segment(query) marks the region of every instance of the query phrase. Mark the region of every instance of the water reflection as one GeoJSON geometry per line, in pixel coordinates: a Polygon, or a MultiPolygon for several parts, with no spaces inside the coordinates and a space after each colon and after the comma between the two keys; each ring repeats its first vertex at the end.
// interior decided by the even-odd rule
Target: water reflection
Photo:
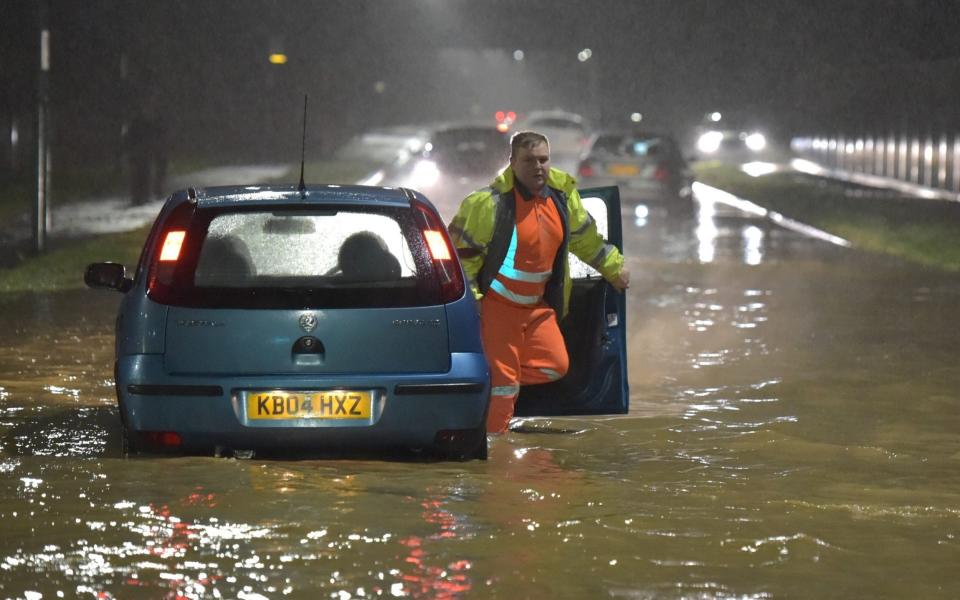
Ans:
{"type": "Polygon", "coordinates": [[[402,586],[395,587],[390,591],[395,595],[409,595],[416,598],[428,598],[449,599],[459,597],[472,589],[472,581],[468,573],[473,563],[467,559],[455,560],[446,564],[437,564],[437,558],[431,556],[433,543],[440,540],[462,537],[464,533],[461,519],[445,507],[451,500],[438,495],[421,501],[422,512],[419,517],[426,523],[437,527],[438,531],[428,536],[410,535],[399,540],[400,545],[407,549],[407,554],[402,558],[407,565],[406,569],[393,573],[402,579],[402,586]]]}
{"type": "Polygon", "coordinates": [[[716,260],[718,249],[728,247],[731,251],[740,250],[739,258],[745,264],[752,266],[760,265],[763,261],[766,253],[766,235],[764,227],[768,226],[764,218],[766,214],[762,208],[709,187],[698,184],[696,197],[698,204],[696,215],[696,226],[694,232],[697,242],[697,258],[702,263],[711,263],[716,260]]]}
{"type": "Polygon", "coordinates": [[[765,234],[762,229],[754,225],[750,225],[743,228],[742,232],[744,244],[744,262],[748,265],[755,266],[761,264],[763,259],[764,241],[765,234]]]}
{"type": "Polygon", "coordinates": [[[715,207],[715,202],[698,197],[699,203],[699,209],[697,213],[697,225],[695,231],[696,238],[698,242],[697,256],[701,263],[712,263],[716,254],[717,239],[719,235],[719,230],[714,220],[716,212],[715,207]]]}

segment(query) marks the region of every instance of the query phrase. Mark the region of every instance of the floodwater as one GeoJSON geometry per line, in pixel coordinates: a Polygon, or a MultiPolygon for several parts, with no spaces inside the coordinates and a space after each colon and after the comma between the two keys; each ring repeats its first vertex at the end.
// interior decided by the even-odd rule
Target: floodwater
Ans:
{"type": "Polygon", "coordinates": [[[273,461],[214,458],[120,458],[112,382],[112,325],[118,295],[91,291],[0,298],[0,598],[540,598],[954,598],[960,596],[960,335],[960,277],[873,257],[775,227],[767,221],[705,202],[701,220],[667,223],[660,214],[625,206],[626,246],[633,278],[628,300],[631,414],[613,417],[528,420],[516,431],[492,440],[488,462],[451,463],[380,460],[273,461]]]}

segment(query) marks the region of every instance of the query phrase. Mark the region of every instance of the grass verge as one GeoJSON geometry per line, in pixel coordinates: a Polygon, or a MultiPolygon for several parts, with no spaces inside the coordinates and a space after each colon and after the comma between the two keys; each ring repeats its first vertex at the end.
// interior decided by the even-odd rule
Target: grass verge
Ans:
{"type": "Polygon", "coordinates": [[[148,233],[149,226],[128,232],[102,235],[80,240],[64,240],[56,243],[45,253],[39,256],[28,258],[14,268],[0,270],[0,292],[53,291],[84,288],[83,275],[88,263],[107,261],[119,262],[131,269],[135,266],[141,249],[148,233]]]}
{"type": "Polygon", "coordinates": [[[848,240],[860,249],[892,255],[917,263],[952,271],[960,271],[960,203],[907,197],[891,191],[874,189],[798,173],[784,172],[753,178],[733,166],[716,163],[701,163],[694,167],[698,181],[717,187],[796,220],[807,223],[848,240]]]}

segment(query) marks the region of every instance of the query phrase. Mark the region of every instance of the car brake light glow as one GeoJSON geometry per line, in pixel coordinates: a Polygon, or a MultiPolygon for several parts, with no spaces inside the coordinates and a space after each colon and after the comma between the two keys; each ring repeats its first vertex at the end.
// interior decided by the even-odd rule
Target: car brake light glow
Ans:
{"type": "Polygon", "coordinates": [[[441,302],[452,302],[462,297],[465,292],[465,283],[459,262],[454,259],[453,248],[444,230],[444,226],[438,215],[425,204],[417,200],[412,200],[411,204],[418,216],[420,223],[420,228],[425,240],[429,254],[434,262],[439,281],[441,302]]]}
{"type": "Polygon", "coordinates": [[[182,444],[182,438],[179,433],[170,431],[144,431],[140,433],[141,439],[151,446],[171,449],[172,448],[179,448],[182,444]]]}
{"type": "Polygon", "coordinates": [[[175,273],[178,267],[180,259],[189,252],[189,244],[186,234],[189,230],[196,206],[196,202],[184,202],[174,208],[161,224],[158,220],[158,226],[162,228],[155,234],[150,234],[154,244],[153,255],[147,273],[147,294],[153,300],[164,303],[170,301],[175,273]]]}
{"type": "Polygon", "coordinates": [[[161,250],[159,260],[162,262],[175,262],[178,258],[184,242],[186,232],[182,230],[175,230],[167,232],[161,250]]]}
{"type": "Polygon", "coordinates": [[[583,161],[580,165],[578,170],[578,174],[582,177],[591,177],[595,175],[594,169],[592,165],[589,161],[583,161]]]}
{"type": "Polygon", "coordinates": [[[436,260],[450,260],[451,256],[446,242],[441,232],[433,230],[424,230],[424,234],[431,256],[436,260]]]}
{"type": "Polygon", "coordinates": [[[662,165],[658,165],[654,173],[654,179],[657,181],[665,181],[668,177],[669,174],[667,169],[662,165]]]}

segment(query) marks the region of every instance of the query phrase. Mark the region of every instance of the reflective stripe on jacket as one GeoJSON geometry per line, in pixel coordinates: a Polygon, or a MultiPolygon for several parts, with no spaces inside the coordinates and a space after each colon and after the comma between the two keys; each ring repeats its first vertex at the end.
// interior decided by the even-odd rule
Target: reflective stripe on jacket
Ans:
{"type": "MultiPolygon", "coordinates": [[[[515,211],[513,194],[514,180],[512,169],[508,166],[488,187],[471,193],[463,202],[448,228],[476,298],[482,298],[504,261],[515,222],[515,211]]],[[[616,279],[623,267],[623,258],[620,252],[600,236],[595,222],[583,206],[573,176],[551,167],[547,180],[550,196],[555,202],[564,226],[564,241],[556,258],[552,274],[543,298],[562,318],[567,314],[572,283],[569,271],[568,250],[596,269],[608,280],[616,279]]]]}

